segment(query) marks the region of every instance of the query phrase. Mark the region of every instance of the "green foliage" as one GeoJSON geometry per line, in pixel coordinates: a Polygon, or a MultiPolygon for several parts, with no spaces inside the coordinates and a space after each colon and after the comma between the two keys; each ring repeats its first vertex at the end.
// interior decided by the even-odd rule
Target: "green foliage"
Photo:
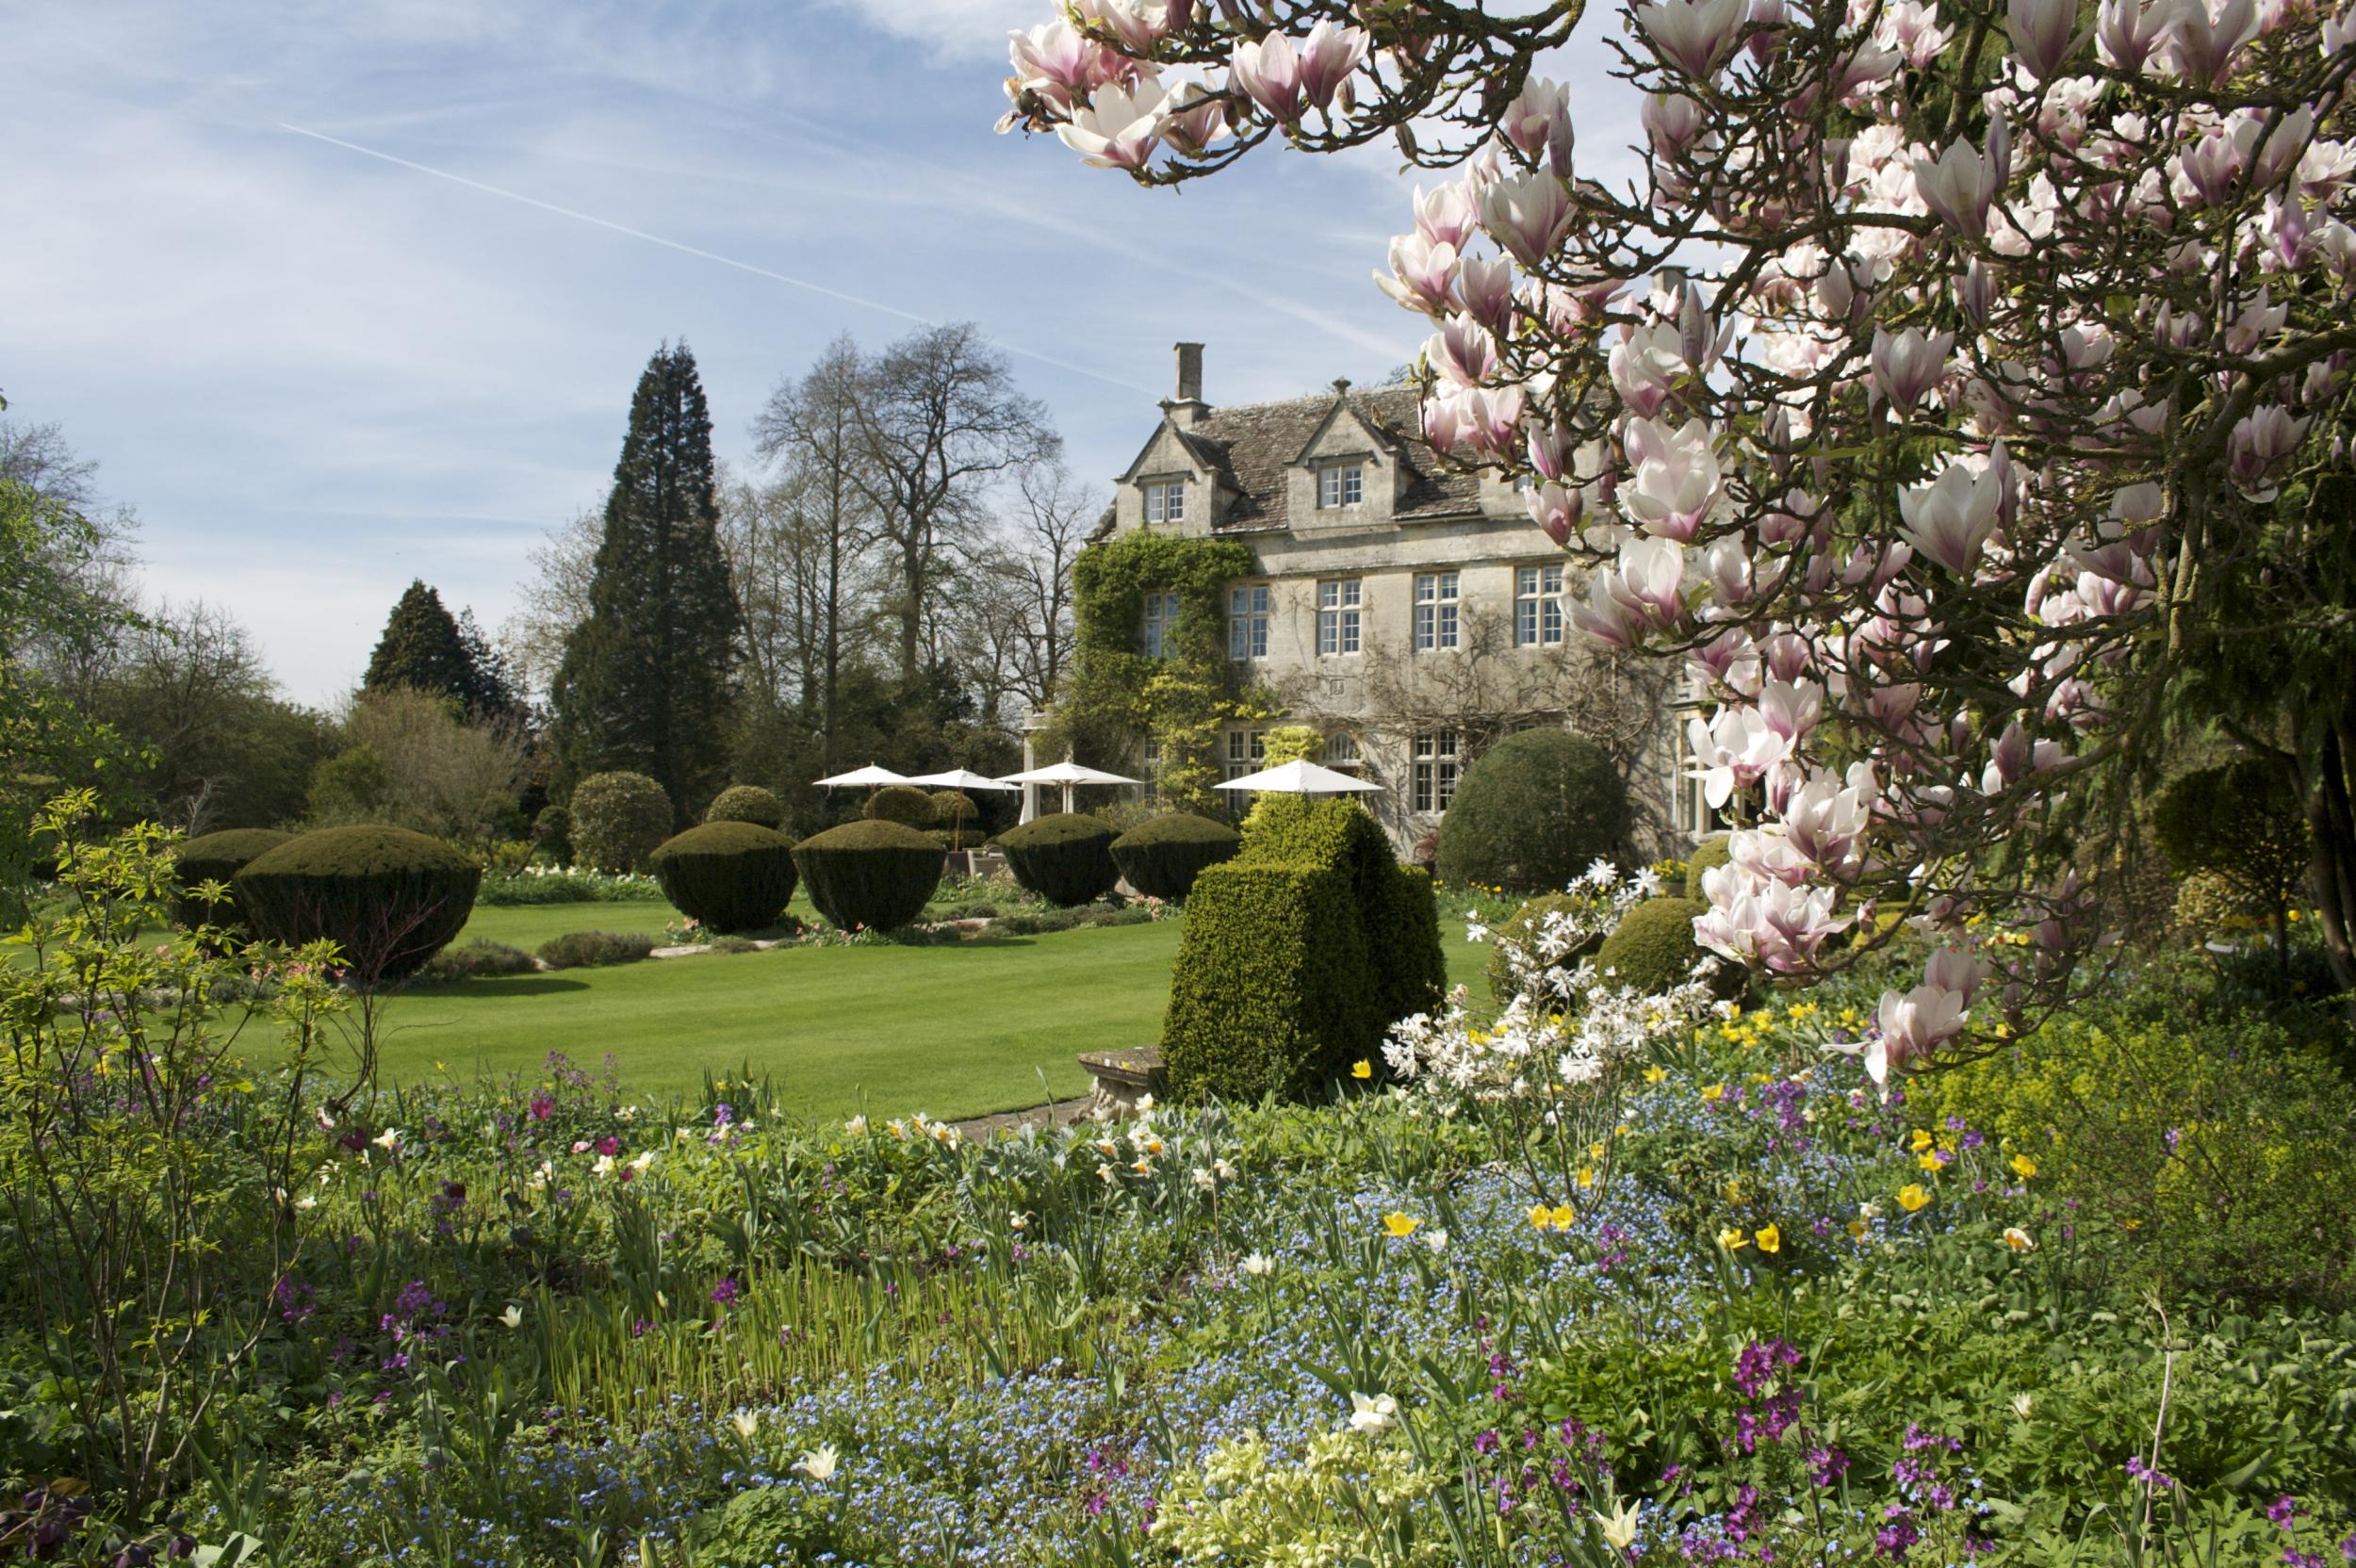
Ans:
{"type": "Polygon", "coordinates": [[[1631,813],[1626,787],[1609,755],[1594,743],[1559,727],[1541,727],[1508,736],[1482,753],[1464,774],[1439,831],[1433,873],[1447,884],[1475,883],[1525,893],[1561,890],[1596,859],[1616,858],[1628,835],[1631,813]]]}
{"type": "Polygon", "coordinates": [[[675,907],[715,931],[727,932],[756,930],[774,924],[791,900],[797,880],[790,842],[779,833],[748,822],[714,822],[693,827],[666,841],[650,856],[650,868],[675,907]]]}
{"type": "Polygon", "coordinates": [[[1385,1023],[1436,1008],[1447,984],[1432,878],[1423,868],[1399,866],[1387,836],[1364,808],[1351,798],[1269,795],[1258,802],[1245,829],[1242,857],[1343,865],[1351,880],[1372,966],[1368,982],[1385,1023]]]}
{"type": "Polygon", "coordinates": [[[1018,883],[1053,904],[1068,906],[1090,902],[1111,891],[1121,874],[1110,850],[1117,834],[1100,819],[1079,813],[1050,813],[1000,834],[997,841],[1018,883]]]}
{"type": "Polygon", "coordinates": [[[476,718],[506,718],[516,705],[515,695],[485,648],[471,645],[458,620],[448,611],[435,589],[415,579],[394,607],[364,676],[363,690],[376,694],[402,687],[444,698],[476,718]]]}
{"type": "Polygon", "coordinates": [[[229,887],[237,874],[257,857],[287,841],[292,835],[270,829],[230,829],[185,841],[176,850],[177,881],[181,892],[174,905],[174,923],[184,927],[209,925],[244,931],[248,926],[233,894],[218,904],[196,897],[196,889],[209,882],[229,887]]]}
{"type": "Polygon", "coordinates": [[[816,909],[840,930],[890,930],[915,922],[941,881],[943,869],[941,849],[921,832],[899,824],[870,819],[848,823],[804,840],[793,848],[793,857],[816,909]]]}
{"type": "Polygon", "coordinates": [[[2310,865],[2309,831],[2289,779],[2281,766],[2254,760],[2245,760],[2181,775],[2162,791],[2151,813],[2154,838],[2179,876],[2206,872],[2226,881],[2248,911],[2272,923],[2279,934],[2285,914],[2310,865]]]}
{"type": "Polygon", "coordinates": [[[1121,876],[1143,896],[1183,903],[1202,870],[1234,857],[1241,847],[1241,837],[1234,828],[1191,812],[1170,812],[1152,818],[1116,838],[1108,847],[1121,876]]]}
{"type": "Polygon", "coordinates": [[[532,955],[512,945],[479,939],[445,948],[433,956],[418,972],[422,979],[446,983],[534,972],[538,967],[532,955]]]}
{"type": "Polygon", "coordinates": [[[1298,1462],[1281,1462],[1258,1435],[1222,1441],[1196,1466],[1183,1470],[1158,1502],[1154,1542],[1180,1561],[1252,1563],[1272,1568],[1321,1568],[1337,1563],[1380,1562],[1397,1568],[1448,1561],[1448,1542],[1435,1531],[1413,1545],[1402,1542],[1399,1521],[1417,1503],[1438,1492],[1443,1481],[1403,1447],[1342,1431],[1315,1433],[1298,1462]]]}
{"type": "Polygon", "coordinates": [[[955,823],[970,826],[979,820],[980,810],[973,797],[957,790],[941,789],[931,792],[936,822],[945,825],[955,823]]]}
{"type": "Polygon", "coordinates": [[[548,862],[561,866],[572,864],[574,857],[571,833],[571,811],[566,806],[551,803],[542,808],[531,827],[532,841],[539,855],[548,862]]]}
{"type": "Polygon", "coordinates": [[[603,967],[646,960],[659,941],[650,934],[585,931],[563,934],[543,943],[536,954],[542,963],[554,970],[603,967]]]}
{"type": "Polygon", "coordinates": [[[616,772],[590,776],[576,787],[570,804],[570,836],[580,864],[606,873],[644,871],[654,849],[671,834],[674,819],[672,802],[658,781],[641,773],[616,772]]]}
{"type": "Polygon", "coordinates": [[[889,785],[874,791],[866,804],[864,814],[868,819],[895,823],[917,828],[929,828],[936,825],[938,819],[934,797],[921,788],[900,785],[889,785]]]}
{"type": "MultiPolygon", "coordinates": [[[[1687,898],[1660,895],[1638,904],[1628,910],[1593,956],[1595,966],[1616,987],[1632,987],[1645,995],[1656,994],[1685,984],[1704,954],[1692,933],[1692,921],[1707,912],[1708,906],[1687,898]]],[[[1743,973],[1738,967],[1721,964],[1717,972],[1726,983],[1738,986],[1743,973]]]]}
{"type": "Polygon", "coordinates": [[[240,908],[259,936],[291,947],[333,941],[342,955],[342,965],[364,986],[397,980],[413,973],[460,932],[471,912],[482,873],[472,860],[439,841],[397,826],[357,825],[304,833],[257,857],[237,873],[232,884],[240,908]]]}
{"type": "MultiPolygon", "coordinates": [[[[1493,953],[1485,972],[1493,997],[1501,1005],[1508,1002],[1518,988],[1506,949],[1508,945],[1530,952],[1547,916],[1588,907],[1595,901],[1583,894],[1567,892],[1546,894],[1526,901],[1508,920],[1493,930],[1493,953]]],[[[1567,972],[1599,948],[1602,939],[1597,936],[1573,945],[1546,967],[1549,972],[1567,972]]]]}
{"type": "Polygon", "coordinates": [[[706,811],[704,821],[709,824],[729,822],[747,823],[781,833],[786,820],[786,806],[775,792],[760,786],[733,785],[720,792],[706,811]]]}
{"type": "Polygon", "coordinates": [[[1703,880],[1706,872],[1730,863],[1730,835],[1722,834],[1702,841],[1696,844],[1685,863],[1683,893],[1688,900],[1707,903],[1703,880]]]}
{"type": "Polygon", "coordinates": [[[1383,1024],[1369,985],[1370,956],[1351,879],[1342,866],[1241,857],[1205,870],[1190,895],[1161,1047],[1172,1095],[1182,1100],[1221,1099],[1250,1102],[1267,1096],[1303,1098],[1338,1080],[1377,1046],[1383,1024]]]}
{"type": "Polygon", "coordinates": [[[522,741],[510,726],[472,718],[454,698],[396,685],[361,693],[341,729],[345,750],[315,769],[308,799],[308,821],[314,827],[379,823],[459,841],[516,837],[524,827],[517,796],[528,767],[522,741]]]}
{"type": "Polygon", "coordinates": [[[1209,809],[1219,804],[1211,787],[1219,779],[1215,746],[1223,722],[1267,715],[1267,703],[1238,689],[1226,651],[1226,583],[1258,570],[1253,551],[1238,541],[1170,535],[1142,531],[1087,546],[1073,563],[1076,628],[1073,661],[1040,749],[1106,759],[1129,755],[1138,737],[1151,736],[1160,743],[1161,762],[1154,782],[1162,798],[1182,808],[1209,809]],[[1145,596],[1149,592],[1177,594],[1181,604],[1165,657],[1152,660],[1139,651],[1145,596]]]}
{"type": "Polygon", "coordinates": [[[2346,1195],[2356,1188],[2356,1146],[2348,1136],[2351,1086],[2320,1046],[2299,1044],[2275,1023],[2247,1018],[2189,1016],[2180,1005],[2156,1018],[2102,1010],[2053,1021],[1997,1056],[1923,1081],[1922,1119],[1958,1115],[2037,1163],[2039,1181],[2074,1199],[2086,1216],[2134,1230],[2138,1244],[2131,1259],[2137,1278],[2170,1294],[2217,1292],[2256,1298],[2301,1298],[2344,1305],[2356,1301],[2356,1230],[2347,1222],[2346,1195]]]}
{"type": "Polygon", "coordinates": [[[1322,753],[1324,737],[1314,726],[1297,724],[1276,727],[1267,731],[1264,740],[1264,765],[1271,768],[1295,760],[1316,761],[1322,753]]]}
{"type": "MultiPolygon", "coordinates": [[[[741,614],[721,541],[709,411],[694,357],[683,343],[656,352],[638,383],[608,498],[585,620],[569,634],[550,691],[550,740],[560,782],[577,782],[601,772],[632,771],[654,777],[678,813],[712,797],[725,784],[731,682],[741,614]]],[[[664,825],[665,832],[693,818],[676,816],[664,825]]]]}

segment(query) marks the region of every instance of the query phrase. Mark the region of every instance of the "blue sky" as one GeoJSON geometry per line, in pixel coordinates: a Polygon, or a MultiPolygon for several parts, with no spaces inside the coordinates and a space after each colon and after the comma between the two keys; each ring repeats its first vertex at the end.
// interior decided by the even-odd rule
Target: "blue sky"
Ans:
{"type": "MultiPolygon", "coordinates": [[[[724,461],[749,459],[748,425],[769,387],[845,330],[875,347],[925,319],[978,321],[1056,417],[1076,474],[1101,487],[1149,433],[1177,338],[1206,341],[1206,396],[1234,403],[1373,378],[1413,355],[1422,334],[1367,278],[1407,215],[1395,158],[1269,155],[1185,191],[1144,192],[1049,143],[996,135],[1006,28],[1049,15],[1047,0],[786,0],[786,4],[606,4],[604,0],[326,0],[265,4],[0,4],[0,383],[16,419],[60,422],[113,498],[138,507],[151,590],[224,604],[250,626],[291,695],[330,703],[356,681],[390,603],[416,575],[496,626],[507,613],[532,544],[601,493],[638,371],[661,340],[684,336],[701,364],[724,461]]],[[[1582,149],[1625,144],[1628,116],[1581,111],[1582,149]]]]}

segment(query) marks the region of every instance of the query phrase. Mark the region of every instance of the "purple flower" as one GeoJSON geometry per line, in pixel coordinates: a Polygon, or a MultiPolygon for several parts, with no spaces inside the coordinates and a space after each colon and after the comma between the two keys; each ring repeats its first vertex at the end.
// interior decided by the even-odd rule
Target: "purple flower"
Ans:
{"type": "Polygon", "coordinates": [[[530,1114],[535,1120],[547,1120],[551,1117],[555,1108],[555,1102],[551,1097],[545,1093],[536,1093],[530,1102],[530,1114]]]}
{"type": "Polygon", "coordinates": [[[2266,1509],[2268,1519],[2280,1528],[2286,1530],[2293,1529],[2300,1511],[2293,1495],[2285,1494],[2280,1496],[2266,1509]]]}
{"type": "Polygon", "coordinates": [[[714,1303],[725,1307],[742,1295],[742,1287],[731,1278],[724,1278],[712,1289],[711,1298],[714,1303]]]}

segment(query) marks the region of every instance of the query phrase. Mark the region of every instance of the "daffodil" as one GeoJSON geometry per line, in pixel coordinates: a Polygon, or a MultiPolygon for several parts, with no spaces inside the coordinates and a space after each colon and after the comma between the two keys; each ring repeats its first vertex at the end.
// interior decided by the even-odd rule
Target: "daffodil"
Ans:
{"type": "Polygon", "coordinates": [[[1701,1098],[1706,1102],[1716,1102],[1722,1100],[1726,1092],[1726,1086],[1722,1082],[1717,1084],[1706,1086],[1701,1089],[1701,1098]]]}
{"type": "Polygon", "coordinates": [[[1418,1218],[1400,1212],[1393,1212],[1383,1217],[1383,1223],[1387,1233],[1394,1238],[1405,1238],[1411,1236],[1423,1222],[1418,1218]]]}
{"type": "Polygon", "coordinates": [[[2037,1173],[2038,1168],[2035,1160],[2026,1154],[2015,1154],[2010,1162],[2010,1168],[2017,1176],[2025,1181],[2035,1177],[2037,1173]]]}
{"type": "Polygon", "coordinates": [[[1667,1075],[1665,1070],[1656,1065],[1646,1069],[1644,1077],[1648,1084],[1658,1084],[1663,1081],[1667,1075]]]}
{"type": "Polygon", "coordinates": [[[2004,1233],[2004,1239],[2008,1248],[2016,1251],[2025,1251],[2034,1250],[2037,1244],[2029,1233],[2019,1227],[2007,1227],[2004,1233]]]}
{"type": "Polygon", "coordinates": [[[1932,1148],[1935,1141],[1934,1136],[1929,1131],[1922,1129],[1915,1129],[1911,1135],[1910,1146],[1913,1151],[1919,1153],[1932,1148]]]}
{"type": "Polygon", "coordinates": [[[1597,1173],[1594,1166],[1585,1166],[1580,1168],[1576,1177],[1577,1184],[1582,1189],[1589,1189],[1593,1187],[1597,1178],[1597,1173]]]}
{"type": "Polygon", "coordinates": [[[1909,1213],[1918,1212],[1931,1201],[1931,1194],[1919,1184],[1908,1184],[1897,1193],[1897,1202],[1909,1213]]]}

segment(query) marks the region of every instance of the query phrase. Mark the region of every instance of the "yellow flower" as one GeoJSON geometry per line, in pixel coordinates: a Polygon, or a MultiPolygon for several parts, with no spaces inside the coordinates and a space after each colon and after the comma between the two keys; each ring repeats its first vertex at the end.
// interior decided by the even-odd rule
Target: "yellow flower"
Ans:
{"type": "Polygon", "coordinates": [[[1855,1240],[1861,1241],[1865,1238],[1867,1227],[1863,1219],[1854,1218],[1846,1224],[1847,1233],[1855,1240]]]}
{"type": "Polygon", "coordinates": [[[1918,1158],[1918,1164],[1923,1170],[1935,1172],[1940,1168],[1942,1163],[1937,1150],[1923,1152],[1918,1158]]]}
{"type": "Polygon", "coordinates": [[[1733,1227],[1728,1227],[1719,1232],[1718,1240],[1722,1248],[1729,1251],[1739,1250],[1749,1244],[1741,1229],[1733,1227]]]}
{"type": "Polygon", "coordinates": [[[1366,1080],[1372,1077],[1371,1060],[1360,1059],[1351,1067],[1351,1076],[1356,1079],[1366,1080]]]}
{"type": "Polygon", "coordinates": [[[1644,1075],[1646,1082],[1650,1084],[1658,1084],[1664,1080],[1666,1075],[1665,1070],[1657,1065],[1647,1068],[1644,1075]]]}
{"type": "Polygon", "coordinates": [[[2004,1233],[2004,1240],[2009,1248],[2016,1251],[2024,1251],[2034,1250],[2037,1244],[2028,1233],[2018,1227],[2008,1227],[2004,1233]]]}
{"type": "Polygon", "coordinates": [[[1934,1136],[1928,1130],[1917,1129],[1911,1134],[1911,1149],[1919,1153],[1933,1147],[1935,1141],[1934,1136]]]}
{"type": "Polygon", "coordinates": [[[1759,1229],[1755,1235],[1757,1245],[1761,1253],[1774,1254],[1779,1252],[1780,1243],[1779,1230],[1774,1223],[1759,1229]]]}
{"type": "Polygon", "coordinates": [[[1531,1206],[1528,1211],[1528,1218],[1533,1228],[1542,1232],[1548,1228],[1551,1218],[1551,1212],[1547,1205],[1541,1203],[1531,1206]]]}
{"type": "Polygon", "coordinates": [[[1722,1100],[1726,1091],[1726,1084],[1721,1083],[1706,1086],[1701,1090],[1701,1097],[1705,1102],[1716,1102],[1722,1100]]]}
{"type": "Polygon", "coordinates": [[[1604,1157],[1609,1145],[1603,1140],[1598,1139],[1591,1143],[1589,1151],[1592,1159],[1600,1159],[1604,1157]]]}
{"type": "Polygon", "coordinates": [[[1920,1184],[1910,1184],[1899,1190],[1896,1200],[1909,1213],[1918,1212],[1931,1201],[1931,1194],[1920,1184]]]}
{"type": "Polygon", "coordinates": [[[2025,1181],[2036,1176],[2038,1168],[2035,1160],[2025,1154],[2016,1154],[2010,1162],[2010,1166],[2015,1174],[2025,1181]]]}
{"type": "Polygon", "coordinates": [[[2120,1219],[2119,1223],[2122,1229],[2129,1231],[2139,1229],[2142,1222],[2139,1218],[2128,1217],[2120,1219]]]}
{"type": "Polygon", "coordinates": [[[1593,1166],[1581,1167],[1576,1177],[1577,1184],[1582,1189],[1593,1188],[1596,1178],[1596,1172],[1593,1166]]]}
{"type": "Polygon", "coordinates": [[[1383,1217],[1383,1223],[1388,1234],[1396,1238],[1404,1238],[1413,1234],[1422,1222],[1419,1218],[1399,1212],[1393,1212],[1383,1217]]]}
{"type": "Polygon", "coordinates": [[[1723,1197],[1729,1202],[1741,1202],[1745,1200],[1742,1182],[1739,1177],[1726,1183],[1722,1189],[1723,1197]]]}
{"type": "Polygon", "coordinates": [[[1576,1212],[1569,1203],[1555,1206],[1551,1216],[1553,1226],[1557,1231],[1567,1231],[1571,1229],[1576,1218],[1576,1212]]]}

